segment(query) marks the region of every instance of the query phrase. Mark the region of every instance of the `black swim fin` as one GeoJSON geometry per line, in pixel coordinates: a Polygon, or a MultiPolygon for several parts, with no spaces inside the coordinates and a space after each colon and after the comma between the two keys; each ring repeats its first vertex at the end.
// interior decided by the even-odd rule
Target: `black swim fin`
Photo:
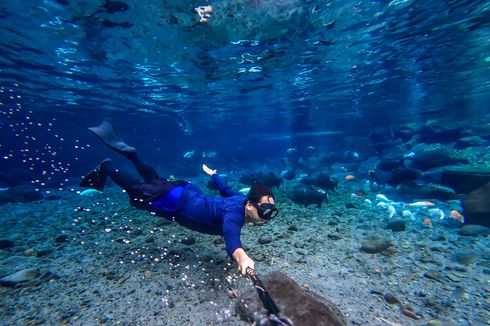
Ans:
{"type": "Polygon", "coordinates": [[[125,156],[131,155],[136,152],[135,148],[126,144],[117,134],[110,123],[107,121],[103,121],[99,126],[87,128],[96,134],[102,141],[106,145],[117,152],[125,156]]]}
{"type": "Polygon", "coordinates": [[[88,173],[87,175],[83,177],[79,185],[81,187],[95,189],[101,191],[103,191],[107,177],[107,175],[101,172],[98,166],[97,168],[88,173]]]}

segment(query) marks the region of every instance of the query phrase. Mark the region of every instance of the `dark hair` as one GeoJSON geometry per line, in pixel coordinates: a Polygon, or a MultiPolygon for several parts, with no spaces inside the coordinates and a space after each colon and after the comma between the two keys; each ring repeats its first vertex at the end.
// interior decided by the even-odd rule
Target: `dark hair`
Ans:
{"type": "Polygon", "coordinates": [[[254,183],[251,187],[247,197],[251,202],[258,203],[263,196],[269,196],[274,197],[272,192],[270,189],[263,185],[258,183],[254,183]]]}

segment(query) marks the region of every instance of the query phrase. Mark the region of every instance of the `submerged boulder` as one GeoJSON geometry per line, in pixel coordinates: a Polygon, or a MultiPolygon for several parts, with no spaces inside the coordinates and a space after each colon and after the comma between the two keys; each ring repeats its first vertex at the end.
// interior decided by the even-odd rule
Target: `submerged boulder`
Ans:
{"type": "Polygon", "coordinates": [[[456,194],[454,190],[448,187],[431,183],[426,184],[416,185],[403,185],[399,186],[395,193],[397,193],[417,198],[435,199],[443,201],[451,200],[456,198],[456,194]]]}
{"type": "Polygon", "coordinates": [[[462,164],[466,164],[470,162],[460,151],[448,146],[440,144],[433,144],[429,145],[425,144],[420,144],[412,150],[417,154],[413,157],[411,166],[418,169],[426,170],[438,167],[451,165],[462,164]]]}
{"type": "MultiPolygon", "coordinates": [[[[261,279],[264,285],[275,302],[280,308],[282,313],[292,321],[297,326],[307,325],[326,326],[340,326],[347,325],[347,321],[341,312],[333,302],[314,293],[301,288],[296,282],[281,272],[273,271],[261,279]]],[[[251,288],[240,296],[241,300],[236,304],[236,310],[243,320],[250,322],[260,320],[266,316],[266,312],[262,305],[254,288],[251,288]]]]}
{"type": "Polygon", "coordinates": [[[13,287],[33,285],[39,284],[40,282],[58,278],[58,276],[51,272],[47,271],[42,272],[39,268],[28,268],[16,272],[0,279],[0,286],[9,287],[13,287]]]}
{"type": "Polygon", "coordinates": [[[0,204],[11,202],[23,203],[35,201],[43,199],[43,194],[30,185],[18,185],[5,190],[0,191],[0,204]]]}
{"type": "Polygon", "coordinates": [[[471,192],[463,201],[463,208],[465,217],[468,224],[475,224],[490,227],[490,181],[481,187],[471,192]]]}
{"type": "Polygon", "coordinates": [[[453,189],[458,193],[465,193],[467,194],[476,189],[484,185],[485,183],[490,182],[490,168],[486,167],[478,167],[465,165],[463,166],[454,166],[446,167],[442,170],[441,177],[441,183],[453,189]]]}
{"type": "Polygon", "coordinates": [[[328,194],[325,190],[315,188],[311,186],[305,185],[296,185],[292,190],[287,193],[288,198],[295,203],[303,205],[306,207],[312,204],[316,204],[320,208],[323,201],[328,201],[328,194]]]}

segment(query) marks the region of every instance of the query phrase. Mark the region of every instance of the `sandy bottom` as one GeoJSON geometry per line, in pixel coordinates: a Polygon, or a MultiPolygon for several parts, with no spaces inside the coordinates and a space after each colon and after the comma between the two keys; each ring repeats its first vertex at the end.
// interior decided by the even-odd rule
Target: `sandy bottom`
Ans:
{"type": "MultiPolygon", "coordinates": [[[[230,296],[230,290],[245,291],[252,287],[251,282],[237,274],[235,264],[227,257],[222,238],[195,233],[161,218],[128,206],[126,195],[113,186],[101,195],[85,197],[69,192],[57,193],[61,199],[23,204],[7,204],[1,206],[0,238],[13,240],[16,246],[0,251],[0,274],[4,276],[26,268],[36,267],[56,274],[56,279],[14,288],[1,287],[0,320],[1,325],[62,324],[90,325],[99,324],[184,325],[247,325],[235,312],[236,297],[230,296]]],[[[407,230],[396,233],[385,228],[389,220],[385,211],[363,206],[362,200],[351,197],[350,192],[339,190],[323,208],[297,206],[278,191],[280,214],[273,222],[263,226],[244,226],[242,240],[251,257],[256,260],[256,270],[259,276],[275,270],[285,273],[302,286],[336,303],[352,325],[487,325],[490,319],[489,287],[489,239],[484,237],[465,237],[457,234],[458,224],[446,222],[426,227],[419,221],[407,221],[407,230]],[[360,251],[361,243],[371,239],[390,241],[393,246],[381,253],[371,254],[360,251]],[[392,294],[401,304],[389,304],[382,294],[392,294]],[[416,320],[401,311],[407,307],[421,319],[416,320]]],[[[368,196],[373,200],[375,193],[368,196]]]]}

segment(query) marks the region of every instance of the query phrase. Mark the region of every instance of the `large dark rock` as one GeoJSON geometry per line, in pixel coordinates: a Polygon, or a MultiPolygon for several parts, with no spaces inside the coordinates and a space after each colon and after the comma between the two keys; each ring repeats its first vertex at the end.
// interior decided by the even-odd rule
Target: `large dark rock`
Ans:
{"type": "Polygon", "coordinates": [[[43,199],[43,194],[39,191],[35,190],[35,188],[29,185],[20,185],[7,189],[9,190],[0,191],[0,204],[10,202],[17,202],[21,203],[30,202],[43,199]]]}
{"type": "Polygon", "coordinates": [[[326,191],[319,189],[317,189],[311,186],[303,185],[297,185],[290,191],[289,191],[287,195],[289,199],[293,201],[294,203],[304,205],[306,208],[308,205],[315,204],[319,207],[321,207],[322,202],[328,200],[328,195],[326,191]]]}
{"type": "Polygon", "coordinates": [[[426,184],[418,185],[400,185],[397,189],[395,193],[402,195],[408,195],[413,198],[435,199],[443,201],[451,200],[456,198],[456,194],[454,190],[448,187],[431,183],[426,184]]]}
{"type": "Polygon", "coordinates": [[[466,223],[471,224],[484,225],[482,226],[490,227],[490,181],[481,187],[471,192],[463,201],[463,212],[466,219],[466,223]]]}
{"type": "Polygon", "coordinates": [[[429,121],[420,129],[419,133],[422,141],[426,142],[437,143],[449,143],[457,139],[462,135],[463,127],[456,124],[450,123],[446,121],[434,121],[429,121]]]}
{"type": "Polygon", "coordinates": [[[239,178],[239,182],[250,186],[254,184],[255,183],[259,183],[264,185],[268,187],[278,187],[280,186],[282,182],[282,178],[278,176],[277,176],[272,172],[267,173],[257,172],[252,172],[247,174],[243,175],[239,178]]]}
{"type": "Polygon", "coordinates": [[[465,165],[463,166],[452,166],[444,168],[441,175],[441,183],[453,189],[458,193],[465,193],[467,194],[476,189],[482,186],[488,182],[490,182],[490,168],[484,167],[474,167],[465,165]]]}
{"type": "Polygon", "coordinates": [[[36,178],[34,173],[26,167],[15,167],[17,168],[12,168],[8,170],[4,173],[3,178],[10,187],[13,187],[17,185],[23,184],[27,184],[32,180],[36,178]]]}
{"type": "Polygon", "coordinates": [[[359,137],[351,136],[343,139],[340,145],[340,148],[347,149],[352,152],[356,152],[363,157],[367,157],[375,155],[376,153],[373,143],[371,139],[367,137],[359,137]]]}
{"type": "MultiPolygon", "coordinates": [[[[290,319],[297,326],[307,325],[324,326],[336,326],[347,325],[347,321],[341,312],[333,302],[314,293],[303,289],[297,283],[287,276],[280,272],[275,271],[268,274],[262,278],[262,282],[275,302],[279,307],[284,315],[290,319]]],[[[260,319],[267,314],[258,298],[258,294],[254,288],[251,288],[241,295],[241,301],[237,302],[236,309],[241,318],[249,322],[260,319]]]]}
{"type": "Polygon", "coordinates": [[[314,175],[303,177],[300,181],[302,184],[310,186],[316,186],[321,188],[325,190],[335,190],[338,186],[339,181],[332,180],[332,178],[328,175],[323,173],[319,173],[314,175]]]}
{"type": "Polygon", "coordinates": [[[443,166],[462,164],[466,164],[470,162],[461,152],[451,147],[440,144],[433,144],[431,145],[421,144],[412,149],[416,154],[412,160],[411,166],[418,169],[425,170],[443,166]]]}
{"type": "Polygon", "coordinates": [[[473,147],[484,146],[485,142],[481,137],[477,136],[467,136],[469,137],[464,137],[459,139],[456,143],[456,148],[460,149],[469,147],[473,147]]]}

